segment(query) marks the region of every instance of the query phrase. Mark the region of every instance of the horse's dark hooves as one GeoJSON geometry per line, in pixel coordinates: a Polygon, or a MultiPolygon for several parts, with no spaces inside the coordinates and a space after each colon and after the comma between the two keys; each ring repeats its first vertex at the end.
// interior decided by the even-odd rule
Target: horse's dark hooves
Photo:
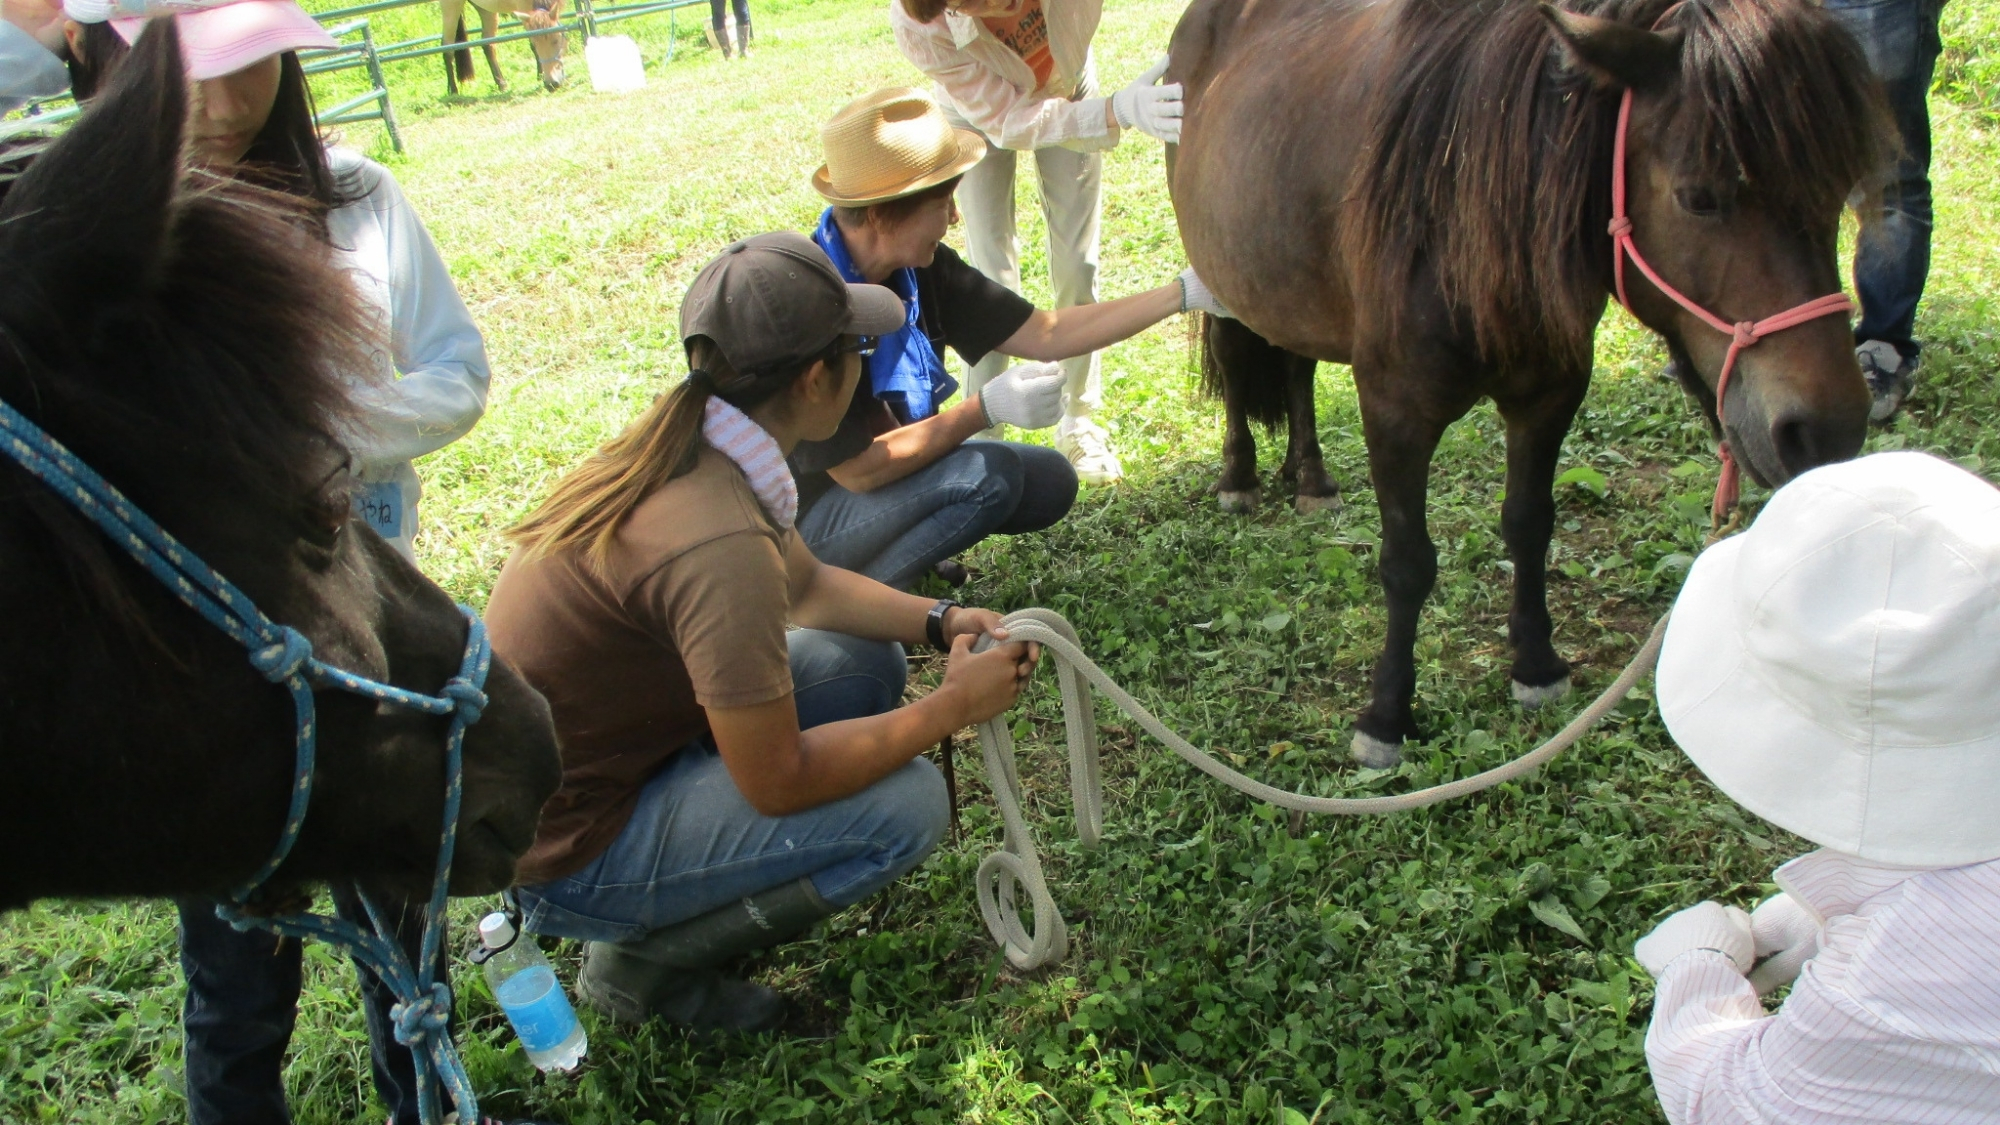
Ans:
{"type": "Polygon", "coordinates": [[[1353,736],[1350,751],[1355,761],[1366,768],[1377,769],[1392,768],[1401,762],[1400,741],[1392,743],[1377,738],[1357,729],[1353,736]]]}
{"type": "Polygon", "coordinates": [[[1516,681],[1511,682],[1512,693],[1515,700],[1523,709],[1532,711],[1556,702],[1567,696],[1571,690],[1571,679],[1566,673],[1562,678],[1546,685],[1532,686],[1516,681]]]}
{"type": "Polygon", "coordinates": [[[1295,509],[1298,515],[1307,515],[1317,512],[1338,512],[1344,507],[1343,497],[1337,491],[1328,495],[1316,495],[1298,494],[1295,499],[1295,509]]]}
{"type": "Polygon", "coordinates": [[[1240,514],[1247,514],[1255,511],[1260,499],[1258,491],[1254,488],[1249,490],[1240,490],[1218,489],[1217,494],[1219,506],[1225,512],[1240,514]]]}

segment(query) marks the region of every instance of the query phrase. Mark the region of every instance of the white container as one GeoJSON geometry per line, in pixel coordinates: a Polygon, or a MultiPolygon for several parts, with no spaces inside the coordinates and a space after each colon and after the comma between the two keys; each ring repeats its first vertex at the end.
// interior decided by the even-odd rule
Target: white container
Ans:
{"type": "Polygon", "coordinates": [[[488,983],[533,1064],[545,1072],[574,1070],[587,1050],[587,1038],[554,971],[533,939],[518,939],[516,929],[505,913],[495,912],[484,917],[478,929],[487,954],[482,966],[488,983]]]}
{"type": "Polygon", "coordinates": [[[644,88],[645,77],[639,51],[634,40],[627,35],[593,37],[588,39],[585,50],[586,67],[593,89],[601,93],[620,93],[644,88]]]}

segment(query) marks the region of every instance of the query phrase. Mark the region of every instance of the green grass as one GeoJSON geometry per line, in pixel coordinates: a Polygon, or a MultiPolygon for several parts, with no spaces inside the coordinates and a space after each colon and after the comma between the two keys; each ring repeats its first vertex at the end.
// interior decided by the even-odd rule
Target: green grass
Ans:
{"type": "MultiPolygon", "coordinates": [[[[1394,819],[1312,820],[1294,837],[1285,818],[1206,782],[1106,712],[1107,839],[1094,854],[1074,845],[1054,698],[1046,679],[1015,719],[1033,823],[1074,936],[1066,964],[1028,979],[1009,973],[976,918],[970,876],[999,833],[968,754],[966,835],[890,891],[752,966],[805,1009],[804,1031],[783,1039],[714,1042],[593,1021],[590,1063],[577,1077],[543,1079],[528,1069],[474,972],[460,970],[468,1061],[489,1109],[586,1123],[806,1121],[1615,1122],[1658,1120],[1641,1053],[1651,983],[1629,958],[1631,943],[1665,912],[1707,896],[1750,903],[1775,865],[1804,848],[1724,800],[1674,750],[1643,690],[1603,731],[1533,780],[1394,819]]],[[[505,50],[516,93],[445,99],[436,60],[403,64],[391,74],[411,151],[390,162],[427,218],[487,336],[496,374],[490,414],[472,436],[425,462],[424,565],[457,595],[480,604],[503,556],[498,533],[682,370],[673,340],[677,298],[699,264],[733,236],[811,223],[817,126],[846,97],[916,76],[895,53],[879,0],[760,4],[758,58],[725,67],[688,29],[666,66],[665,19],[629,23],[650,68],[645,92],[600,98],[581,80],[555,96],[535,91],[525,46],[505,50]]],[[[1419,717],[1436,736],[1394,775],[1355,774],[1343,748],[1383,626],[1372,562],[1378,529],[1347,372],[1322,368],[1320,427],[1347,509],[1306,520],[1273,503],[1247,519],[1221,515],[1205,490],[1218,470],[1220,409],[1195,395],[1183,326],[1172,322],[1106,353],[1108,419],[1132,476],[1047,534],[983,545],[970,597],[1002,609],[1045,604],[1070,616],[1107,669],[1171,722],[1273,782],[1331,793],[1393,791],[1486,769],[1546,737],[1566,715],[1525,718],[1509,704],[1497,511],[1502,438],[1485,406],[1448,434],[1434,474],[1433,522],[1443,568],[1419,644],[1419,717]]],[[[171,912],[159,906],[52,903],[0,918],[0,1121],[177,1121],[181,1106],[171,912]]],[[[1561,521],[1554,552],[1558,642],[1592,692],[1620,668],[1700,544],[1715,460],[1695,413],[1656,373],[1664,357],[1651,339],[1617,314],[1600,334],[1596,385],[1567,447],[1561,521]]],[[[2000,455],[1996,291],[1996,0],[1960,0],[1946,7],[1948,42],[1937,102],[1938,247],[1923,321],[1927,365],[1907,415],[1870,447],[1934,449],[1979,469],[2000,455]]],[[[330,1124],[376,1117],[349,971],[316,948],[289,1076],[299,1121],[330,1124]]],[[[1114,296],[1163,282],[1182,265],[1155,148],[1133,143],[1108,159],[1102,292],[1114,296]]],[[[1123,83],[1156,55],[1179,11],[1168,0],[1127,0],[1108,11],[1098,58],[1106,84],[1123,83]]],[[[1022,187],[1026,276],[1042,287],[1041,226],[1022,187]]],[[[349,139],[386,156],[367,126],[349,139]]]]}

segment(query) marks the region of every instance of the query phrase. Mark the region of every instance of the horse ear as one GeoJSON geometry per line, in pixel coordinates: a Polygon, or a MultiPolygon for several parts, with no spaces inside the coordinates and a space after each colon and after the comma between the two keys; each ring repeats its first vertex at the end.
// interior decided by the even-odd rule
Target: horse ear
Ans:
{"type": "Polygon", "coordinates": [[[1669,83],[1679,72],[1682,31],[1677,27],[1658,33],[1611,20],[1565,11],[1545,1],[1537,5],[1542,16],[1550,23],[1570,62],[1586,71],[1600,86],[1656,89],[1669,83]]]}
{"type": "Polygon", "coordinates": [[[7,304],[21,299],[42,316],[63,316],[141,293],[156,277],[169,240],[172,200],[182,175],[181,150],[186,111],[185,81],[177,31],[172,19],[154,19],[106,88],[68,133],[53,143],[13,185],[0,209],[0,272],[6,275],[7,304]]]}

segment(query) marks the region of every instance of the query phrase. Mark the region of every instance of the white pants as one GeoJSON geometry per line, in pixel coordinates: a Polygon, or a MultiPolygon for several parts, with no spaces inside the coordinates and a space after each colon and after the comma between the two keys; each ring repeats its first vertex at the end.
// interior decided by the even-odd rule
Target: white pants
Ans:
{"type": "MultiPolygon", "coordinates": [[[[1083,153],[1060,147],[1033,150],[1048,238],[1048,252],[1056,309],[1097,302],[1103,154],[1083,153]]],[[[965,224],[970,263],[982,274],[1019,293],[1019,250],[1014,193],[1018,153],[993,146],[989,139],[986,156],[965,175],[956,197],[965,224]]],[[[1063,361],[1066,378],[1065,415],[1073,417],[1088,416],[1102,401],[1102,380],[1098,355],[1092,353],[1063,361]]],[[[971,395],[1010,364],[1010,358],[993,352],[968,372],[965,393],[971,395]]],[[[948,104],[945,113],[955,127],[973,128],[948,104]]]]}

